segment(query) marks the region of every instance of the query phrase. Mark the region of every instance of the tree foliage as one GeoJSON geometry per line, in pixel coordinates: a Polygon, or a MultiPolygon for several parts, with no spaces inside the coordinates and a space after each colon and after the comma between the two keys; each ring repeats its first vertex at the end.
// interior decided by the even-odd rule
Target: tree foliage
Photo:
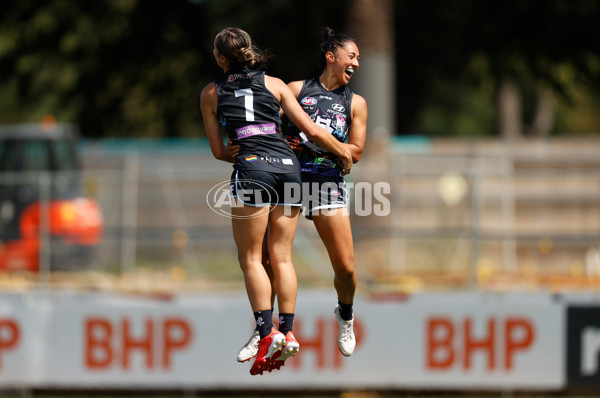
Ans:
{"type": "MultiPolygon", "coordinates": [[[[234,25],[249,30],[259,47],[272,49],[276,55],[268,71],[286,81],[306,78],[318,73],[319,44],[324,25],[347,33],[348,1],[238,0],[54,0],[43,2],[22,0],[0,2],[0,123],[39,121],[49,113],[59,120],[78,124],[86,137],[191,137],[204,135],[198,104],[200,89],[220,73],[212,56],[212,39],[221,28],[234,25]]],[[[429,120],[428,109],[434,113],[450,102],[456,107],[448,109],[457,114],[465,114],[465,108],[457,108],[451,93],[476,96],[458,102],[467,108],[483,90],[494,92],[496,83],[504,77],[511,77],[526,85],[533,81],[542,81],[571,102],[576,96],[571,88],[577,83],[600,88],[599,30],[600,4],[593,0],[508,0],[500,2],[485,2],[474,0],[417,1],[395,0],[396,44],[398,95],[398,122],[401,131],[410,131],[419,120],[429,120]]],[[[485,130],[493,117],[484,111],[479,113],[484,119],[470,118],[471,124],[485,130]]]]}
{"type": "Polygon", "coordinates": [[[414,131],[415,126],[433,122],[421,111],[445,113],[444,117],[437,117],[439,133],[444,125],[456,135],[459,131],[495,131],[495,117],[480,107],[483,100],[492,104],[499,85],[505,79],[516,80],[525,94],[525,118],[531,110],[526,98],[532,96],[532,88],[540,84],[551,88],[562,102],[573,104],[577,96],[574,87],[588,87],[599,93],[600,71],[600,3],[594,0],[508,0],[496,2],[461,0],[396,1],[396,36],[399,124],[400,131],[414,131]],[[478,120],[473,129],[464,129],[465,119],[478,120]],[[470,104],[462,96],[470,94],[480,100],[470,104]],[[459,129],[449,129],[448,123],[456,122],[459,129]]]}
{"type": "Polygon", "coordinates": [[[263,42],[281,56],[274,63],[274,70],[290,77],[305,76],[311,62],[317,65],[319,37],[315,42],[315,29],[307,27],[307,22],[321,30],[329,17],[341,15],[333,9],[342,3],[337,1],[319,6],[320,13],[314,13],[314,7],[300,7],[291,1],[275,1],[207,0],[203,1],[169,0],[96,0],[92,1],[60,0],[41,2],[24,0],[16,2],[3,2],[0,6],[0,123],[39,121],[44,115],[53,114],[58,120],[77,123],[87,137],[143,136],[148,137],[189,137],[203,134],[199,106],[199,94],[202,87],[219,73],[212,57],[212,39],[220,29],[229,25],[241,26],[252,34],[259,45],[263,42]],[[313,57],[307,57],[307,45],[311,46],[313,57]]]}

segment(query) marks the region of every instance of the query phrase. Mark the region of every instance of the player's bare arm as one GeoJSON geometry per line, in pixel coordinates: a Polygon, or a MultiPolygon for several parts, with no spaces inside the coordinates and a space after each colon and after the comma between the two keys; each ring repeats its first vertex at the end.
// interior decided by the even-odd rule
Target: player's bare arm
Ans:
{"type": "Polygon", "coordinates": [[[326,130],[313,122],[308,114],[306,114],[297,101],[295,96],[288,86],[280,79],[268,76],[265,76],[265,82],[268,89],[274,93],[280,102],[285,114],[294,124],[304,132],[311,141],[339,157],[345,174],[349,173],[352,166],[352,156],[350,150],[342,143],[341,143],[326,130]]]}
{"type": "Polygon", "coordinates": [[[218,100],[216,87],[214,83],[209,83],[202,91],[200,105],[207,136],[212,153],[216,159],[228,162],[233,163],[235,157],[232,157],[228,154],[223,141],[217,115],[217,104],[218,100]]]}
{"type": "Polygon", "coordinates": [[[366,100],[362,97],[360,95],[354,94],[351,107],[352,117],[349,134],[349,139],[347,145],[352,154],[352,158],[354,163],[358,162],[362,156],[366,139],[367,121],[367,117],[368,113],[366,100]]]}

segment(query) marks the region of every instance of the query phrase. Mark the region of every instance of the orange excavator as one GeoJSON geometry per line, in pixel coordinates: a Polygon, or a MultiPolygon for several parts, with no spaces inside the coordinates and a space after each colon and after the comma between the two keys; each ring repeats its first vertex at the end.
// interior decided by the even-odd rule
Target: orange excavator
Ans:
{"type": "Polygon", "coordinates": [[[102,241],[103,221],[101,209],[96,200],[82,193],[80,162],[77,147],[80,131],[73,125],[46,122],[37,124],[17,124],[0,126],[0,271],[37,271],[43,268],[51,270],[73,270],[86,268],[93,262],[97,249],[102,241]]]}

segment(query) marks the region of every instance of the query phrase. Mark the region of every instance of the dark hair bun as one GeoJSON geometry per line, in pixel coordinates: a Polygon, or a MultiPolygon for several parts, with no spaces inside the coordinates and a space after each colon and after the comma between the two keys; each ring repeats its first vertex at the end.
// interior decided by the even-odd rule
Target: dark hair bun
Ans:
{"type": "Polygon", "coordinates": [[[328,40],[331,36],[335,36],[335,31],[332,29],[328,27],[325,27],[323,31],[323,35],[325,40],[328,40]]]}

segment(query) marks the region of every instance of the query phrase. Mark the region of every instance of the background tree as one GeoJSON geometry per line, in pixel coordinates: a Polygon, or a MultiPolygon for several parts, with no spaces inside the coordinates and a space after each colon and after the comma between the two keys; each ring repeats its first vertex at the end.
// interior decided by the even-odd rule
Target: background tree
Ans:
{"type": "Polygon", "coordinates": [[[395,98],[394,83],[395,75],[393,2],[389,0],[351,0],[350,5],[350,10],[348,29],[352,36],[356,38],[361,54],[359,72],[352,80],[350,85],[367,100],[369,111],[367,126],[369,133],[367,137],[371,141],[378,141],[382,145],[387,145],[391,135],[395,134],[395,98]]]}
{"type": "MultiPolygon", "coordinates": [[[[406,134],[417,133],[424,129],[435,135],[479,135],[496,131],[506,137],[519,137],[526,133],[538,136],[548,135],[550,130],[558,131],[562,128],[560,116],[555,114],[554,97],[563,103],[563,110],[574,104],[585,88],[593,88],[584,94],[591,103],[597,103],[600,74],[600,29],[596,22],[600,14],[600,3],[592,0],[510,0],[499,2],[486,2],[458,0],[438,1],[431,0],[416,2],[406,1],[396,2],[397,83],[399,118],[399,131],[406,134]]],[[[598,132],[600,119],[590,117],[588,125],[578,127],[598,132]]]]}
{"type": "MultiPolygon", "coordinates": [[[[0,123],[40,121],[48,113],[63,121],[79,124],[85,137],[196,137],[204,135],[198,106],[199,90],[219,73],[211,54],[213,36],[224,26],[237,25],[249,31],[260,47],[272,49],[277,56],[271,63],[269,72],[289,82],[319,74],[318,59],[323,26],[350,33],[364,29],[359,18],[349,19],[354,9],[348,1],[234,0],[100,0],[85,2],[74,0],[53,0],[46,2],[26,0],[0,2],[0,123]]],[[[397,134],[420,134],[432,136],[478,136],[495,134],[534,135],[599,132],[598,102],[600,82],[600,34],[597,22],[600,18],[600,3],[594,0],[510,0],[489,3],[476,0],[397,0],[390,2],[395,48],[395,91],[391,94],[397,134]],[[512,118],[503,109],[514,109],[512,118]]]]}

